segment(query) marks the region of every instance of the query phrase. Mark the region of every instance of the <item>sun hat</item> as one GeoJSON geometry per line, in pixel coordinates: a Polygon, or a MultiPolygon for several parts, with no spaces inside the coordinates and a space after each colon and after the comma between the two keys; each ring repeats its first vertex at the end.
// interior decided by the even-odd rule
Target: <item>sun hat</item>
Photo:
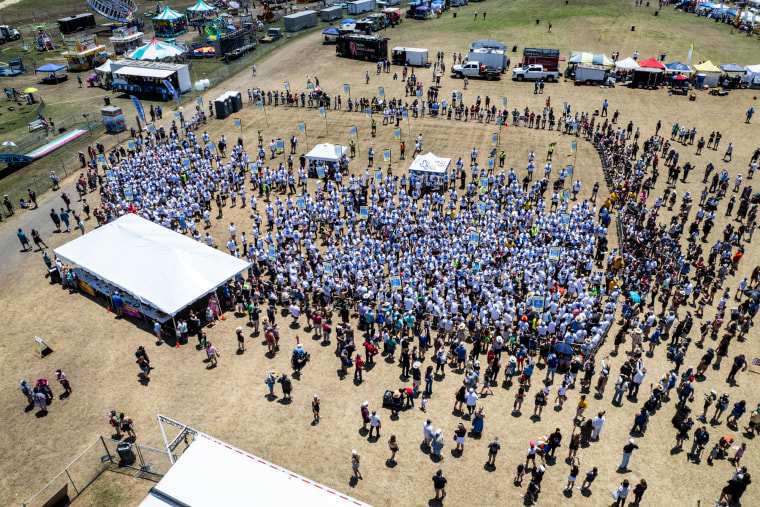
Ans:
{"type": "Polygon", "coordinates": [[[368,401],[364,401],[362,404],[362,406],[367,407],[369,402],[368,401]]]}

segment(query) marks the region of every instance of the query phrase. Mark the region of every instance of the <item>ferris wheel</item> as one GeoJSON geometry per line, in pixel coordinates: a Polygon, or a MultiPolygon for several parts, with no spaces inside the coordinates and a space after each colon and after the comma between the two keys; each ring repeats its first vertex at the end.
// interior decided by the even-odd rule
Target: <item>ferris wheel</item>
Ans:
{"type": "Polygon", "coordinates": [[[121,22],[128,22],[132,21],[137,10],[137,6],[133,0],[87,0],[89,7],[106,18],[121,22]]]}

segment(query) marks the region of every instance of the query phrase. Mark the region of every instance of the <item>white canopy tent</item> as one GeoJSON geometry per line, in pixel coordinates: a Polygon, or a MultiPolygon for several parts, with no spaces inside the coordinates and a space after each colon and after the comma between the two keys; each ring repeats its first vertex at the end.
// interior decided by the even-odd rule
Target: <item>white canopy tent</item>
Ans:
{"type": "Polygon", "coordinates": [[[250,263],[221,252],[134,214],[127,214],[54,250],[57,256],[79,268],[83,280],[91,285],[97,281],[102,284],[104,292],[119,289],[127,304],[140,307],[141,312],[164,322],[195,301],[208,294],[250,267],[250,263]]]}
{"type": "Polygon", "coordinates": [[[140,507],[175,507],[179,505],[202,507],[249,505],[263,505],[275,507],[286,507],[300,505],[314,507],[350,507],[367,505],[355,499],[215,439],[199,432],[188,447],[157,485],[152,488],[146,498],[141,502],[140,507]]]}
{"type": "Polygon", "coordinates": [[[429,151],[427,154],[417,156],[413,162],[409,169],[409,173],[419,175],[443,176],[449,168],[451,162],[451,158],[438,157],[429,151]]]}
{"type": "Polygon", "coordinates": [[[347,151],[347,147],[343,146],[326,143],[322,143],[313,147],[305,157],[308,160],[331,162],[336,162],[340,160],[340,158],[344,156],[347,151]]]}
{"type": "Polygon", "coordinates": [[[633,58],[629,57],[623,60],[615,62],[615,67],[619,69],[626,70],[630,70],[634,69],[639,68],[638,64],[633,58]]]}
{"type": "Polygon", "coordinates": [[[744,81],[749,84],[750,87],[755,88],[760,87],[760,65],[749,65],[744,68],[745,70],[744,81]]]}

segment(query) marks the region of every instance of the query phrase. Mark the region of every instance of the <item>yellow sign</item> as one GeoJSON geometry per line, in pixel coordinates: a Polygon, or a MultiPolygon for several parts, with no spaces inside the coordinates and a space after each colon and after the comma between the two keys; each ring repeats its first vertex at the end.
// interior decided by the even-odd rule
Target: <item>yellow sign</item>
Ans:
{"type": "Polygon", "coordinates": [[[53,350],[40,338],[35,336],[35,355],[41,359],[42,359],[46,349],[50,352],[53,350]]]}

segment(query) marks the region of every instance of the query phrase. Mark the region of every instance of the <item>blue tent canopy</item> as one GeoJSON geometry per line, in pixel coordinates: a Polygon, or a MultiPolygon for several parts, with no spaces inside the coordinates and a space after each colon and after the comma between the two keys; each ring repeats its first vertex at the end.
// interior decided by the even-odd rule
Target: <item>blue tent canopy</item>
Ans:
{"type": "Polygon", "coordinates": [[[341,21],[341,24],[345,24],[356,23],[356,20],[348,18],[341,21]]]}
{"type": "Polygon", "coordinates": [[[322,33],[326,35],[335,35],[335,36],[339,35],[339,31],[337,28],[333,27],[328,27],[330,28],[325,29],[322,33]]]}
{"type": "Polygon", "coordinates": [[[745,69],[741,66],[735,63],[730,63],[732,64],[721,65],[719,66],[723,71],[728,72],[745,72],[745,69]]]}
{"type": "Polygon", "coordinates": [[[687,65],[680,62],[673,62],[671,63],[665,63],[664,65],[667,72],[690,73],[694,71],[687,65]]]}
{"type": "Polygon", "coordinates": [[[50,72],[55,73],[68,68],[64,65],[54,64],[50,63],[35,69],[35,72],[50,72]]]}

